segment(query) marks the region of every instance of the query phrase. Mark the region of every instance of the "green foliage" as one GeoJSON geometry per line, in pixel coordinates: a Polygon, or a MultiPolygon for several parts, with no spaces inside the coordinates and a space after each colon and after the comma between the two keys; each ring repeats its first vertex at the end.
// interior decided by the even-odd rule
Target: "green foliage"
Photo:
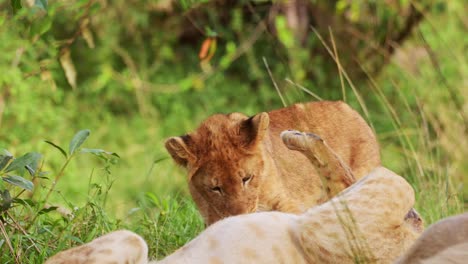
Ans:
{"type": "MultiPolygon", "coordinates": [[[[41,235],[46,231],[51,234],[70,227],[74,222],[75,217],[80,221],[89,217],[94,218],[93,222],[105,220],[104,224],[108,226],[110,220],[100,214],[96,219],[96,213],[101,210],[105,200],[100,204],[98,199],[91,201],[84,207],[73,212],[64,212],[67,210],[56,206],[52,206],[48,203],[50,195],[54,192],[57,182],[61,180],[69,163],[75,156],[78,150],[82,153],[91,153],[98,156],[106,161],[106,173],[110,174],[109,164],[116,164],[117,154],[100,149],[94,149],[80,148],[90,134],[90,130],[79,130],[70,142],[69,155],[58,145],[49,141],[46,142],[60,151],[67,158],[60,169],[56,171],[53,179],[46,176],[39,165],[42,155],[33,151],[15,159],[7,150],[0,157],[0,175],[3,181],[10,185],[5,186],[0,184],[0,226],[3,232],[2,242],[8,242],[10,254],[15,256],[14,252],[25,250],[25,256],[36,250],[35,254],[40,253],[40,245],[35,239],[41,240],[41,235]],[[25,232],[39,231],[38,235],[33,239],[25,232]],[[61,219],[51,213],[62,211],[61,219]],[[41,189],[34,187],[33,181],[40,183],[41,189]],[[31,181],[25,178],[24,171],[28,171],[31,181]],[[28,191],[28,195],[24,196],[24,191],[28,191]],[[16,173],[23,176],[14,175],[10,173],[16,173]],[[20,219],[29,219],[24,222],[20,219]]],[[[96,196],[103,195],[102,186],[95,184],[90,184],[90,190],[97,190],[96,196]]],[[[8,257],[1,255],[0,260],[4,263],[8,262],[8,257]]],[[[106,196],[109,188],[103,190],[106,196]]],[[[78,242],[83,242],[77,238],[78,242]]]]}
{"type": "Polygon", "coordinates": [[[19,11],[22,7],[21,0],[11,0],[11,5],[13,9],[13,10],[15,13],[19,11]]]}
{"type": "Polygon", "coordinates": [[[288,24],[288,17],[278,1],[278,9],[271,9],[270,1],[228,1],[232,5],[224,7],[213,1],[176,1],[167,6],[172,1],[98,1],[86,0],[64,1],[0,1],[0,147],[11,151],[0,153],[0,223],[7,235],[0,235],[0,263],[40,263],[55,252],[89,241],[99,235],[120,228],[128,228],[145,236],[153,256],[162,257],[184,244],[203,229],[203,224],[190,197],[184,172],[172,163],[163,146],[164,139],[194,129],[201,120],[214,113],[241,112],[249,114],[281,107],[282,103],[272,83],[276,83],[287,104],[314,99],[310,93],[325,99],[342,99],[349,103],[369,121],[377,133],[382,150],[383,164],[402,175],[412,183],[417,195],[416,207],[428,224],[446,216],[466,210],[468,187],[462,182],[467,172],[466,97],[466,77],[468,69],[466,25],[463,21],[463,1],[310,1],[315,15],[310,17],[304,38],[288,24]],[[424,13],[424,20],[403,45],[391,42],[405,25],[411,3],[424,13]],[[389,44],[398,48],[391,57],[388,53],[389,44]],[[206,56],[199,58],[204,43],[208,47],[206,56]],[[264,58],[273,74],[270,78],[264,63],[264,58]],[[73,138],[68,144],[57,142],[65,138],[73,138]],[[99,147],[84,149],[83,144],[99,147]]]}
{"type": "MultiPolygon", "coordinates": [[[[12,186],[18,187],[23,190],[33,191],[34,185],[32,182],[24,177],[24,171],[28,171],[31,177],[35,177],[39,161],[41,158],[41,154],[33,152],[29,153],[17,158],[13,158],[13,156],[7,150],[3,150],[4,154],[0,155],[0,176],[4,182],[8,183],[12,186]]],[[[4,184],[0,184],[0,191],[1,195],[0,204],[0,215],[5,212],[13,206],[15,202],[11,197],[11,192],[8,186],[4,186],[4,184]]]]}

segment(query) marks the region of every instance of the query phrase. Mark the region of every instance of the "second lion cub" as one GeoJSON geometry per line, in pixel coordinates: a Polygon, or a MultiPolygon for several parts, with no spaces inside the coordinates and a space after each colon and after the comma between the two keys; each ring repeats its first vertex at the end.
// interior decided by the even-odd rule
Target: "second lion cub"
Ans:
{"type": "MultiPolygon", "coordinates": [[[[290,129],[312,132],[321,136],[352,171],[358,180],[380,164],[379,147],[375,136],[370,128],[360,115],[343,102],[322,101],[295,105],[250,117],[240,113],[222,114],[213,115],[200,124],[197,130],[183,136],[169,138],[165,145],[175,162],[187,169],[189,188],[192,196],[207,224],[211,224],[225,217],[259,211],[269,211],[273,210],[292,213],[300,213],[311,207],[329,199],[322,193],[322,185],[317,171],[304,155],[286,148],[279,136],[282,131],[290,129]]],[[[349,186],[352,181],[335,182],[335,189],[331,191],[332,195],[349,186]]]]}

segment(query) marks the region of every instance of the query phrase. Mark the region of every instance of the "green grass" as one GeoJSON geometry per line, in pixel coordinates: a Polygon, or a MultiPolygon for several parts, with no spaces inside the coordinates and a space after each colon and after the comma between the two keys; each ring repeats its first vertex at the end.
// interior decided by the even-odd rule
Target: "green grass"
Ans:
{"type": "MultiPolygon", "coordinates": [[[[2,121],[1,146],[18,156],[30,151],[37,151],[43,154],[42,171],[51,172],[45,177],[54,178],[65,161],[60,153],[43,141],[50,140],[65,147],[78,129],[89,128],[92,134],[83,146],[90,148],[95,147],[118,153],[121,157],[116,165],[111,164],[107,172],[105,161],[89,154],[79,154],[70,163],[48,201],[51,205],[58,205],[73,212],[74,218],[65,217],[54,210],[35,217],[41,209],[39,205],[17,206],[9,210],[1,227],[4,233],[0,233],[0,263],[15,263],[15,257],[21,263],[40,263],[58,251],[89,241],[102,234],[116,229],[127,228],[140,234],[149,242],[151,256],[159,258],[168,254],[192,239],[205,227],[189,195],[184,172],[171,161],[163,147],[164,139],[194,129],[198,123],[212,113],[239,111],[249,114],[281,107],[280,98],[274,96],[274,87],[261,87],[256,95],[246,97],[241,94],[252,93],[247,84],[227,78],[220,73],[207,80],[203,91],[190,91],[183,94],[165,95],[145,105],[149,109],[147,115],[137,111],[123,115],[104,107],[97,102],[85,101],[79,93],[65,94],[62,104],[47,103],[47,107],[33,96],[28,98],[27,88],[21,100],[15,103],[28,108],[16,116],[11,114],[2,121]],[[217,99],[215,89],[222,89],[224,96],[217,99]],[[39,115],[42,106],[45,112],[39,115]]],[[[422,23],[420,31],[404,47],[412,55],[422,48],[426,55],[410,59],[406,65],[402,59],[394,59],[377,78],[356,84],[369,112],[366,116],[349,84],[344,85],[348,102],[365,116],[377,133],[382,150],[383,164],[408,179],[415,189],[417,198],[416,209],[421,213],[428,225],[444,217],[465,211],[468,203],[466,177],[468,170],[466,162],[468,143],[466,120],[468,57],[466,53],[466,21],[460,18],[461,10],[451,10],[443,15],[431,15],[422,23]],[[453,100],[461,102],[461,110],[453,100]]],[[[283,89],[289,103],[313,99],[290,85],[283,89]]],[[[37,181],[33,199],[41,202],[51,186],[50,178],[37,181]]],[[[314,86],[311,91],[327,99],[327,93],[314,86]]],[[[30,198],[30,193],[26,192],[20,198],[30,198]]],[[[288,76],[273,76],[278,81],[288,76]]],[[[11,193],[16,194],[21,190],[13,188],[11,193]]]]}

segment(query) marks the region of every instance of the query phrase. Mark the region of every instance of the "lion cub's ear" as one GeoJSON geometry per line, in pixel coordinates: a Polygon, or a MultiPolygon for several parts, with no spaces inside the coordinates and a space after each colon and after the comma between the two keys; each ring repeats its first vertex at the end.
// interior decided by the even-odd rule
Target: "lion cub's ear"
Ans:
{"type": "Polygon", "coordinates": [[[187,134],[186,136],[178,137],[172,137],[166,140],[165,143],[165,147],[169,153],[176,163],[182,166],[187,167],[187,163],[191,160],[195,159],[195,157],[190,151],[186,143],[189,137],[187,134]]]}
{"type": "Polygon", "coordinates": [[[269,124],[269,116],[266,112],[262,112],[246,120],[241,123],[240,128],[241,133],[246,136],[245,141],[246,145],[252,146],[263,140],[263,139],[266,134],[268,130],[269,124]]]}

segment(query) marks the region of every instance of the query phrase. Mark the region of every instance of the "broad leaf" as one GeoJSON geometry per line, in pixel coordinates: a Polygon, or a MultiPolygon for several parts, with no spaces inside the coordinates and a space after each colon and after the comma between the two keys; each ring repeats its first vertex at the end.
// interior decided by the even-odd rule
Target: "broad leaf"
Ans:
{"type": "Polygon", "coordinates": [[[77,132],[71,141],[69,147],[69,152],[71,156],[79,147],[80,147],[90,134],[90,130],[87,129],[77,132]]]}
{"type": "Polygon", "coordinates": [[[34,184],[30,181],[22,177],[14,175],[8,175],[2,178],[5,182],[6,182],[24,189],[31,191],[33,190],[34,184]]]}
{"type": "Polygon", "coordinates": [[[46,140],[45,142],[51,145],[57,149],[63,154],[66,159],[68,156],[65,150],[59,146],[54,143],[50,141],[48,141],[46,140]]]}
{"type": "Polygon", "coordinates": [[[36,152],[31,152],[13,160],[8,167],[7,166],[6,172],[15,171],[13,170],[23,169],[28,165],[30,165],[30,168],[36,168],[39,160],[40,160],[41,156],[41,154],[36,152]]]}

